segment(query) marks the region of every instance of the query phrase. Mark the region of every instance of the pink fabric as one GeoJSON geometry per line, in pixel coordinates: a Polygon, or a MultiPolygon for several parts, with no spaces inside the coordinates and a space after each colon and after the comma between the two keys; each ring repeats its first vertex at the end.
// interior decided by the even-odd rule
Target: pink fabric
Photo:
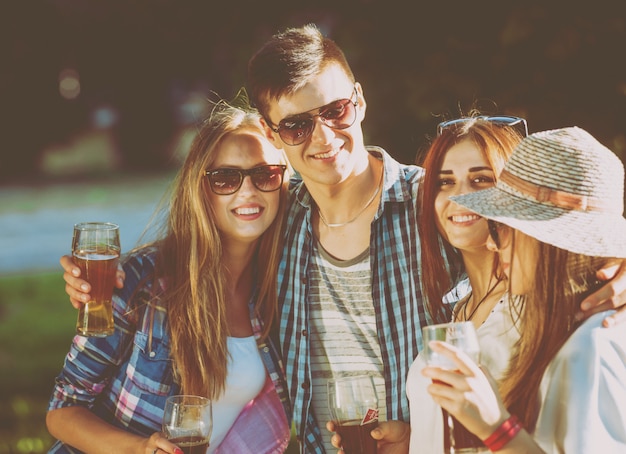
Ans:
{"type": "MultiPolygon", "coordinates": [[[[241,454],[278,454],[283,453],[289,444],[291,433],[283,406],[274,387],[272,380],[268,377],[264,387],[257,397],[244,408],[220,445],[215,451],[216,454],[236,453],[241,454]]],[[[214,419],[220,415],[213,415],[214,419]]]]}

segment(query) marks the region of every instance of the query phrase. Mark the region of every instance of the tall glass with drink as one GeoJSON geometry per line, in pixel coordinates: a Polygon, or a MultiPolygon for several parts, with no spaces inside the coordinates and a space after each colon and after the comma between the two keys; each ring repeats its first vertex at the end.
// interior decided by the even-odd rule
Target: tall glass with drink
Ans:
{"type": "MultiPolygon", "coordinates": [[[[478,363],[480,359],[480,349],[476,332],[472,322],[468,321],[425,326],[422,330],[424,347],[423,353],[426,364],[447,369],[455,369],[456,367],[450,360],[430,349],[429,342],[433,340],[443,341],[455,346],[464,352],[471,358],[478,363]]],[[[480,439],[470,432],[444,409],[442,409],[444,424],[444,453],[466,453],[489,452],[480,439]]]]}
{"type": "Polygon", "coordinates": [[[180,447],[185,454],[205,454],[209,446],[213,426],[212,417],[212,403],[208,398],[190,395],[176,395],[167,397],[162,424],[162,430],[168,440],[180,447]]]}
{"type": "Polygon", "coordinates": [[[72,252],[74,262],[81,270],[81,277],[91,284],[91,300],[82,306],[79,311],[76,329],[78,334],[85,336],[105,337],[114,333],[114,321],[111,301],[120,252],[119,228],[116,224],[101,222],[89,222],[76,224],[73,231],[72,252]]]}
{"type": "Polygon", "coordinates": [[[345,454],[377,454],[377,441],[371,437],[371,431],[378,426],[378,399],[374,382],[371,376],[362,375],[329,380],[327,384],[330,414],[342,441],[342,448],[345,454]]]}

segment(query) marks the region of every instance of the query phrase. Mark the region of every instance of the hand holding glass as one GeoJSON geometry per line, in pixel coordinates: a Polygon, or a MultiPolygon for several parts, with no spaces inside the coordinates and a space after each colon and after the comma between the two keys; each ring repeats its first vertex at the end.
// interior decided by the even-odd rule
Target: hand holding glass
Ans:
{"type": "Polygon", "coordinates": [[[212,417],[212,402],[207,398],[198,396],[186,395],[176,395],[169,397],[166,401],[162,425],[162,430],[168,440],[182,449],[185,454],[205,454],[209,446],[213,426],[212,417]]]}
{"type": "Polygon", "coordinates": [[[74,262],[81,270],[81,277],[90,283],[91,287],[90,295],[92,299],[82,306],[79,311],[76,329],[78,334],[85,336],[105,337],[114,333],[114,322],[111,302],[120,252],[119,228],[116,224],[96,222],[78,223],[74,227],[72,246],[72,253],[74,262]]]}
{"type": "MultiPolygon", "coordinates": [[[[477,335],[472,322],[460,322],[425,326],[422,330],[424,348],[422,353],[428,365],[452,370],[456,369],[455,363],[430,348],[429,342],[435,340],[446,342],[460,349],[476,362],[480,361],[480,348],[477,335]]],[[[444,423],[444,453],[464,453],[489,452],[481,440],[470,432],[446,411],[442,408],[444,423]]],[[[434,380],[432,381],[439,384],[445,384],[434,380]]]]}
{"type": "Polygon", "coordinates": [[[371,437],[370,433],[378,424],[378,400],[375,385],[371,376],[355,376],[331,380],[327,383],[330,415],[342,440],[342,448],[345,454],[375,454],[377,450],[377,441],[371,437]]]}

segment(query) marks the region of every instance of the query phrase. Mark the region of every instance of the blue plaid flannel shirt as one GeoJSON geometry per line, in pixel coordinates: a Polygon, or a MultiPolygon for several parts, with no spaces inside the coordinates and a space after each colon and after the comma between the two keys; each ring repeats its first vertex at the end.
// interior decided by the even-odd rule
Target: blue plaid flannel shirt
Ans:
{"type": "MultiPolygon", "coordinates": [[[[113,299],[114,316],[116,325],[115,334],[104,338],[75,336],[62,371],[57,378],[49,404],[49,410],[75,405],[90,408],[95,414],[116,427],[147,437],[161,429],[161,423],[166,397],[180,392],[179,384],[175,380],[171,362],[166,309],[158,295],[163,291],[163,282],[159,280],[157,289],[153,289],[155,258],[154,251],[149,248],[132,255],[123,263],[126,276],[124,289],[116,289],[113,299]]],[[[271,338],[261,342],[259,337],[263,327],[255,312],[253,301],[249,305],[251,321],[261,357],[282,404],[282,408],[264,407],[261,412],[284,411],[289,424],[291,410],[284,379],[280,355],[271,338]]],[[[77,449],[57,441],[48,453],[79,453],[77,449]]],[[[238,452],[262,452],[258,437],[249,441],[250,448],[238,452]]],[[[261,414],[261,419],[256,420],[257,425],[263,422],[272,415],[261,414]]],[[[270,445],[274,445],[280,440],[276,439],[270,445]]]]}
{"type": "MultiPolygon", "coordinates": [[[[372,224],[370,254],[372,277],[372,295],[375,305],[378,334],[385,370],[387,419],[409,421],[409,409],[406,394],[406,378],[409,368],[421,347],[421,326],[426,324],[419,279],[420,246],[416,222],[417,191],[424,172],[423,168],[400,164],[379,147],[368,147],[369,152],[383,160],[385,173],[381,205],[372,224]]],[[[308,311],[308,271],[313,239],[311,220],[312,199],[302,182],[296,178],[292,182],[291,201],[287,218],[286,242],[279,270],[279,303],[281,307],[280,331],[283,355],[297,435],[304,453],[324,453],[322,438],[330,436],[324,427],[325,421],[316,422],[311,409],[311,384],[308,311]]]]}

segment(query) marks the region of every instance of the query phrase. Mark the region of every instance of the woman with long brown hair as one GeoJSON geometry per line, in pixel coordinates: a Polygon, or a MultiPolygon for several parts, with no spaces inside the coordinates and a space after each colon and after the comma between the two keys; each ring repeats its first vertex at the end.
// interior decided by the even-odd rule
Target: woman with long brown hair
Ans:
{"type": "MultiPolygon", "coordinates": [[[[495,185],[500,172],[516,146],[528,132],[525,119],[508,116],[483,116],[475,114],[440,123],[437,129],[437,136],[430,145],[422,164],[426,171],[420,196],[420,215],[417,222],[421,240],[422,282],[425,305],[433,323],[444,323],[452,321],[471,321],[476,328],[483,353],[482,358],[498,378],[506,372],[512,350],[520,334],[515,326],[516,308],[506,291],[506,279],[499,267],[497,254],[486,247],[488,232],[486,221],[450,200],[450,196],[475,192],[495,185]],[[466,280],[456,284],[460,269],[468,276],[466,280]]],[[[422,453],[443,452],[445,427],[440,409],[432,400],[426,390],[429,383],[420,373],[425,364],[420,354],[411,366],[407,378],[407,390],[411,411],[411,430],[410,453],[422,453]]]]}

